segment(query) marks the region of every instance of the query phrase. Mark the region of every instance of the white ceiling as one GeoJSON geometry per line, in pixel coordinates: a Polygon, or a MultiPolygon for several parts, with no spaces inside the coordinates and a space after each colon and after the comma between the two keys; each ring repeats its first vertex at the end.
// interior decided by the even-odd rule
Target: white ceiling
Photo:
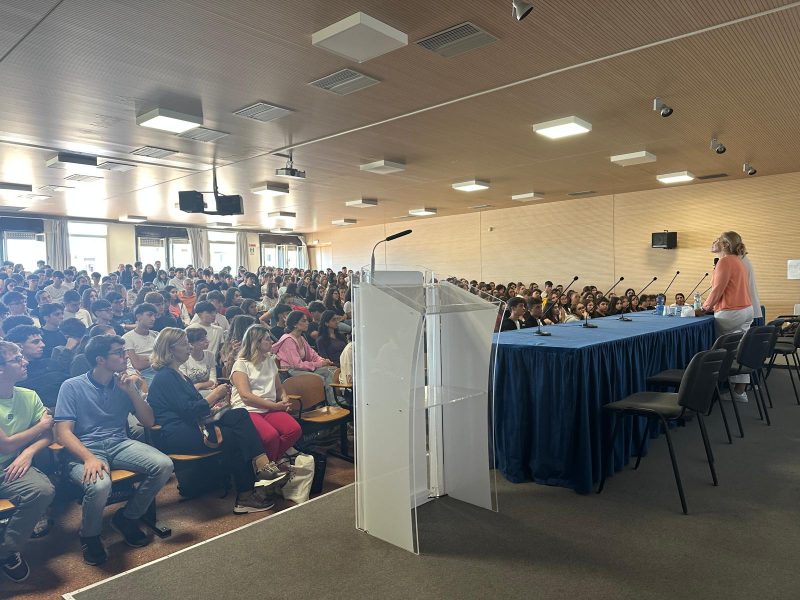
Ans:
{"type": "Polygon", "coordinates": [[[402,3],[350,0],[291,2],[185,0],[124,2],[113,0],[0,0],[0,181],[20,183],[76,185],[72,191],[32,202],[13,192],[0,192],[0,208],[25,206],[23,213],[114,219],[127,214],[148,215],[154,223],[207,223],[224,219],[181,213],[175,206],[179,189],[209,190],[215,151],[221,192],[243,194],[246,214],[233,221],[256,229],[276,225],[266,213],[280,209],[297,212],[296,229],[305,233],[330,228],[331,219],[357,218],[360,225],[392,222],[411,208],[436,205],[441,215],[468,211],[472,205],[515,206],[509,196],[533,190],[545,192],[547,201],[566,200],[568,192],[589,189],[604,194],[657,187],[654,174],[685,169],[701,174],[724,172],[739,178],[743,161],[752,161],[762,175],[797,170],[795,141],[800,134],[795,106],[800,95],[800,3],[777,0],[678,0],[668,3],[631,0],[534,1],[535,11],[522,23],[512,19],[510,0],[412,0],[402,3]],[[410,35],[409,46],[359,65],[311,46],[311,34],[360,10],[410,35]],[[205,126],[230,133],[215,144],[196,142],[136,126],[136,114],[154,106],[201,109],[205,126]],[[100,172],[105,180],[92,184],[63,182],[64,172],[44,167],[45,160],[58,149],[86,152],[139,165],[128,173],[100,172]],[[413,41],[465,21],[474,22],[500,38],[493,44],[447,60],[416,46],[413,41]],[[308,180],[292,184],[291,196],[269,201],[248,192],[286,161],[269,153],[296,146],[294,165],[308,172],[308,180]],[[380,84],[343,98],[306,85],[346,66],[380,79],[380,84]],[[578,139],[549,142],[532,134],[530,124],[574,114],[593,122],[593,132],[578,139]],[[231,113],[260,99],[297,111],[271,123],[257,123],[231,113]],[[609,164],[608,156],[642,149],[656,153],[659,162],[624,169],[609,164]],[[359,172],[359,164],[381,159],[404,159],[409,166],[403,173],[381,176],[359,172]],[[449,184],[474,177],[492,180],[491,190],[476,194],[455,193],[449,184]],[[129,155],[143,144],[173,149],[180,153],[159,161],[129,155]],[[668,120],[650,110],[653,96],[662,95],[676,110],[668,120]],[[345,208],[344,203],[361,196],[379,198],[379,208],[345,208]],[[715,133],[730,148],[724,156],[716,156],[707,145],[715,133]]]}

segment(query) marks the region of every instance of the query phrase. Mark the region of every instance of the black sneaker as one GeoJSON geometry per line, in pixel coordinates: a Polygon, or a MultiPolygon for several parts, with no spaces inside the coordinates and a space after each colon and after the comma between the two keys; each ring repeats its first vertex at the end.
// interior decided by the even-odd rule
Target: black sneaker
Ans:
{"type": "Polygon", "coordinates": [[[256,470],[255,475],[256,481],[254,485],[258,487],[263,487],[267,490],[272,490],[283,486],[288,482],[287,473],[280,470],[274,462],[269,462],[264,468],[256,470]]]}
{"type": "Polygon", "coordinates": [[[30,574],[30,568],[19,552],[16,552],[9,555],[2,563],[2,568],[6,575],[13,581],[17,583],[20,583],[26,580],[30,574]]]}
{"type": "Polygon", "coordinates": [[[146,534],[138,527],[138,520],[130,519],[123,515],[124,508],[117,511],[114,515],[111,522],[112,528],[122,535],[127,545],[135,548],[147,546],[151,542],[146,534]]]}
{"type": "Polygon", "coordinates": [[[106,562],[108,555],[104,547],[100,536],[93,536],[91,537],[80,537],[84,562],[92,566],[97,566],[106,562]]]}
{"type": "Polygon", "coordinates": [[[53,525],[53,520],[46,515],[37,522],[31,535],[31,539],[36,539],[44,537],[49,533],[53,525]]]}
{"type": "Polygon", "coordinates": [[[271,509],[275,506],[274,496],[266,494],[259,491],[253,490],[254,491],[243,492],[238,495],[233,510],[234,514],[243,514],[266,511],[271,509]]]}

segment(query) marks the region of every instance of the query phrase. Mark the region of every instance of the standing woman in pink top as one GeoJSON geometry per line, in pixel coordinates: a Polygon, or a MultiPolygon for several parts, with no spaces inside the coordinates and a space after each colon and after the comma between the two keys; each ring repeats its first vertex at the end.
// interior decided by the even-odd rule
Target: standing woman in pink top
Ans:
{"type": "MultiPolygon", "coordinates": [[[[711,251],[720,255],[720,259],[715,268],[712,277],[712,290],[703,305],[704,312],[714,312],[716,336],[720,336],[728,333],[745,332],[751,327],[754,316],[750,290],[749,274],[740,257],[743,244],[739,234],[730,231],[723,233],[713,242],[711,251]]],[[[732,394],[734,401],[747,402],[745,390],[750,375],[736,375],[729,378],[730,382],[735,384],[732,394]]]]}

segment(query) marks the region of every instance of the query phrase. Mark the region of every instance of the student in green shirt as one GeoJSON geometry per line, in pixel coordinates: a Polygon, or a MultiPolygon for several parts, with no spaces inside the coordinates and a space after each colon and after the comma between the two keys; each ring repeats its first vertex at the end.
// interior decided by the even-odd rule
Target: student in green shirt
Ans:
{"type": "Polygon", "coordinates": [[[34,391],[14,386],[26,378],[28,363],[17,344],[0,340],[0,468],[3,476],[0,482],[0,499],[8,499],[16,506],[0,539],[0,567],[9,578],[16,582],[23,582],[31,571],[20,553],[21,546],[29,539],[36,523],[44,514],[54,497],[55,491],[49,479],[32,465],[33,458],[37,452],[46,448],[52,441],[53,418],[34,391]]]}

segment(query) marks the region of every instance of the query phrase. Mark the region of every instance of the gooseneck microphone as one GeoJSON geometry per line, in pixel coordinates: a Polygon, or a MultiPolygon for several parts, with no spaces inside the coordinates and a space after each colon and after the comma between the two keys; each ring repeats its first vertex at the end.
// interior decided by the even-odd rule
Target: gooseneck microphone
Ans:
{"type": "MultiPolygon", "coordinates": [[[[563,292],[559,293],[556,302],[550,302],[548,297],[548,303],[547,310],[543,314],[540,320],[537,331],[533,334],[541,336],[548,336],[553,335],[549,332],[542,331],[541,326],[541,322],[545,319],[552,309],[553,305],[560,304],[560,298],[563,292]]],[[[576,274],[567,286],[561,285],[562,290],[568,290],[573,283],[579,279],[579,278],[576,274]]],[[[552,289],[556,289],[560,286],[555,286],[557,287],[552,289]]]]}
{"type": "Polygon", "coordinates": [[[618,284],[624,280],[624,276],[621,276],[613,286],[603,294],[603,297],[608,297],[608,295],[618,284]]]}
{"type": "Polygon", "coordinates": [[[676,273],[665,290],[664,290],[663,294],[665,297],[666,300],[666,294],[672,284],[680,273],[680,271],[676,271],[676,273]]]}
{"type": "Polygon", "coordinates": [[[639,296],[640,295],[648,288],[658,279],[657,276],[654,276],[650,282],[635,295],[639,296]]]}
{"type": "Polygon", "coordinates": [[[371,256],[370,271],[370,281],[372,281],[374,277],[375,267],[375,251],[378,245],[382,243],[392,241],[401,237],[403,237],[412,233],[412,230],[408,229],[391,235],[380,241],[376,243],[372,250],[371,256]]]}
{"type": "Polygon", "coordinates": [[[707,271],[704,275],[693,289],[687,294],[687,298],[691,296],[697,289],[709,274],[707,271]]]}

